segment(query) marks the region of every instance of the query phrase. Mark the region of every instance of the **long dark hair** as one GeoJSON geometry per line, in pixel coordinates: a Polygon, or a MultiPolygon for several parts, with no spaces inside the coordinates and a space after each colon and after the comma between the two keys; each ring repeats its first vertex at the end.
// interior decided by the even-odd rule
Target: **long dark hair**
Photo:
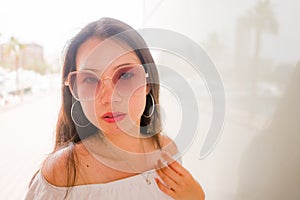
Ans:
{"type": "MultiPolygon", "coordinates": [[[[133,50],[143,65],[145,70],[149,74],[148,85],[155,104],[159,104],[159,79],[157,70],[150,52],[146,45],[144,39],[140,36],[138,32],[128,25],[118,20],[110,18],[101,18],[101,19],[93,22],[84,27],[69,43],[65,52],[62,76],[62,83],[65,82],[69,73],[76,70],[76,57],[79,46],[90,38],[95,37],[103,40],[130,30],[130,34],[126,34],[121,37],[115,37],[118,41],[125,44],[133,50]]],[[[65,147],[69,146],[70,143],[77,143],[83,139],[79,133],[87,131],[86,137],[98,133],[99,130],[90,123],[89,127],[83,128],[77,127],[72,120],[71,116],[72,98],[69,88],[63,84],[61,89],[62,93],[62,102],[56,127],[56,138],[53,153],[65,147]]],[[[159,136],[161,129],[161,120],[158,106],[156,106],[153,115],[149,118],[143,117],[142,115],[140,125],[142,134],[148,134],[152,139],[154,144],[159,150],[161,147],[159,136]]],[[[68,174],[67,181],[68,187],[75,185],[76,175],[76,153],[73,147],[70,149],[67,164],[68,174]]],[[[149,115],[152,104],[152,98],[148,94],[146,98],[146,104],[144,112],[145,115],[149,115]]]]}

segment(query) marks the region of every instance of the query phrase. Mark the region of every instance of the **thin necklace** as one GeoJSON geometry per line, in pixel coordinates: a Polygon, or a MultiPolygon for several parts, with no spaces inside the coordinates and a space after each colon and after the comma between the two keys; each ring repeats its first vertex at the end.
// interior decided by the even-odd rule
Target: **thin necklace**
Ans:
{"type": "MultiPolygon", "coordinates": [[[[141,175],[145,180],[148,185],[152,184],[151,183],[151,181],[149,177],[150,177],[150,174],[154,172],[154,169],[147,171],[147,175],[144,175],[145,172],[140,172],[139,175],[141,175]]],[[[144,156],[144,161],[146,165],[147,166],[148,166],[148,162],[145,155],[146,154],[143,142],[142,141],[140,137],[140,145],[142,146],[142,150],[144,155],[143,158],[144,156]]],[[[139,172],[139,170],[137,170],[131,162],[130,164],[126,158],[125,160],[126,164],[133,170],[136,172],[139,172]]],[[[114,155],[117,155],[117,152],[115,152],[115,148],[111,148],[111,145],[113,144],[106,144],[108,145],[110,150],[112,151],[109,151],[114,153],[114,155]]],[[[107,141],[104,142],[107,143],[107,141]]]]}
{"type": "MultiPolygon", "coordinates": [[[[151,183],[150,179],[149,178],[150,174],[152,170],[151,170],[147,172],[147,176],[146,177],[142,174],[145,172],[142,172],[141,174],[145,179],[147,184],[150,185],[151,183]]],[[[143,142],[140,137],[140,143],[141,143],[144,155],[144,158],[146,166],[148,166],[148,164],[145,154],[146,154],[143,142]]]]}

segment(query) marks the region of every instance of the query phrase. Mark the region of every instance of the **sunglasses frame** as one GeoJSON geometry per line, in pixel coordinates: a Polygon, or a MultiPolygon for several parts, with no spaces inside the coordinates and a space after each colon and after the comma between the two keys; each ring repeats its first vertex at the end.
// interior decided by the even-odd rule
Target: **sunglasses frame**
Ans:
{"type": "MultiPolygon", "coordinates": [[[[111,77],[100,78],[100,76],[94,71],[86,69],[87,70],[74,71],[70,72],[67,77],[68,78],[64,81],[64,85],[69,87],[69,89],[72,95],[76,100],[81,101],[91,101],[96,99],[80,100],[80,99],[76,97],[72,88],[70,85],[71,85],[70,81],[73,74],[77,74],[81,72],[87,72],[93,74],[97,77],[98,77],[99,81],[104,82],[106,80],[110,80],[112,84],[113,85],[115,86],[112,81],[113,78],[116,72],[117,72],[121,69],[131,67],[131,66],[136,67],[140,67],[144,70],[145,74],[146,81],[148,77],[149,79],[149,75],[148,73],[143,66],[144,65],[138,64],[128,64],[130,65],[125,65],[119,68],[115,71],[114,72],[111,77]]],[[[120,92],[118,91],[117,91],[118,93],[120,92]]]]}

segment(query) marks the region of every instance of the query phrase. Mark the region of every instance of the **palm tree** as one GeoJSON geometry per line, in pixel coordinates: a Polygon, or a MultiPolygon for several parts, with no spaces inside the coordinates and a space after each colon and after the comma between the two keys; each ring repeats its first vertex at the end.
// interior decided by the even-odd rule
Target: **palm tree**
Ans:
{"type": "Polygon", "coordinates": [[[252,10],[250,10],[248,14],[248,18],[250,22],[250,25],[254,28],[255,34],[254,58],[255,61],[258,61],[261,48],[261,36],[263,32],[268,33],[276,35],[278,32],[278,28],[279,26],[277,20],[274,15],[273,9],[273,5],[271,4],[269,0],[259,0],[259,1],[252,10]]]}
{"type": "Polygon", "coordinates": [[[23,44],[20,43],[16,38],[12,36],[9,40],[8,45],[8,49],[7,49],[10,53],[11,55],[14,59],[14,69],[16,72],[16,84],[18,93],[22,100],[23,94],[23,90],[20,85],[19,76],[19,70],[21,62],[20,63],[21,53],[23,48],[23,44]]]}
{"type": "Polygon", "coordinates": [[[279,27],[278,22],[274,14],[273,10],[273,6],[270,2],[269,0],[259,0],[257,4],[254,7],[254,8],[249,11],[247,16],[246,17],[247,24],[249,24],[249,28],[253,30],[255,35],[254,40],[254,48],[252,64],[253,66],[251,72],[252,70],[252,82],[251,86],[252,94],[253,99],[252,112],[254,112],[254,108],[255,102],[257,95],[257,85],[258,79],[257,79],[259,68],[260,61],[261,43],[261,38],[263,33],[267,33],[275,35],[278,33],[278,29],[279,27]]]}

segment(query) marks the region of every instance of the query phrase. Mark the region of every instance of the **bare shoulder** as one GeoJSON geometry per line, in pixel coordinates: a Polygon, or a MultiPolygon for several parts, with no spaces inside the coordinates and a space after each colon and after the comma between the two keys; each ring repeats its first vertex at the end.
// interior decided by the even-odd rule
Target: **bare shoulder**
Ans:
{"type": "Polygon", "coordinates": [[[165,135],[160,135],[160,140],[162,147],[163,150],[167,152],[171,155],[174,155],[178,153],[178,149],[177,146],[173,140],[169,137],[165,135]]]}
{"type": "Polygon", "coordinates": [[[160,141],[162,145],[163,146],[168,145],[170,143],[174,143],[174,142],[169,136],[162,134],[160,136],[160,141]]]}
{"type": "Polygon", "coordinates": [[[67,180],[68,168],[67,170],[68,159],[70,152],[70,147],[66,147],[66,148],[61,149],[51,154],[47,157],[43,163],[41,168],[41,172],[44,177],[50,184],[63,187],[67,185],[67,180]]]}

